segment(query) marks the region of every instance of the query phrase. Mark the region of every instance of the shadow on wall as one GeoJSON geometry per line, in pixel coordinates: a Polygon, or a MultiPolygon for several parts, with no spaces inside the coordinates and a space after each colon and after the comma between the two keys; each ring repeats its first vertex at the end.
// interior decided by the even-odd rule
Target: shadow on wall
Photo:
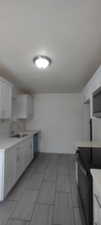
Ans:
{"type": "Polygon", "coordinates": [[[29,89],[28,88],[26,83],[24,88],[23,86],[24,84],[24,80],[23,82],[18,78],[16,73],[10,69],[6,68],[8,67],[6,66],[5,65],[1,63],[0,66],[0,76],[8,80],[9,81],[10,81],[14,84],[16,88],[21,89],[22,89],[23,92],[28,92],[29,94],[29,89]]]}
{"type": "MultiPolygon", "coordinates": [[[[0,64],[0,76],[1,76],[9,81],[12,81],[12,83],[15,83],[16,79],[14,73],[5,66],[6,65],[0,64]]],[[[18,83],[20,82],[19,80],[18,83]]]]}

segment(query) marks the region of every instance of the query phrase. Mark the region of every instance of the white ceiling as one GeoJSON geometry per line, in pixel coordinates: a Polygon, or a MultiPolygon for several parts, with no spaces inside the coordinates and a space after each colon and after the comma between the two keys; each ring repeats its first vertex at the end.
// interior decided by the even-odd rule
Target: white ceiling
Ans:
{"type": "Polygon", "coordinates": [[[101,62],[101,0],[0,0],[0,73],[1,75],[13,80],[19,87],[26,88],[36,92],[77,92],[81,89],[94,73],[101,62]],[[39,54],[44,54],[52,58],[53,64],[45,71],[40,71],[33,65],[32,60],[34,56],[39,54]]]}

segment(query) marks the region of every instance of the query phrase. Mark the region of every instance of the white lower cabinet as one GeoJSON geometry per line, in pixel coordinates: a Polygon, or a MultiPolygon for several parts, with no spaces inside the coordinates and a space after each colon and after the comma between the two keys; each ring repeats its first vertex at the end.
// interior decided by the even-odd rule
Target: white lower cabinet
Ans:
{"type": "Polygon", "coordinates": [[[0,152],[0,201],[3,201],[4,199],[12,188],[23,173],[24,171],[28,166],[29,165],[33,158],[33,141],[32,137],[30,137],[26,139],[19,143],[15,146],[11,147],[10,149],[6,149],[5,151],[0,152]]]}
{"type": "Polygon", "coordinates": [[[6,196],[7,194],[15,183],[16,181],[16,147],[12,147],[12,148],[7,150],[6,152],[5,150],[5,159],[4,166],[5,164],[4,171],[4,195],[6,196]]]}

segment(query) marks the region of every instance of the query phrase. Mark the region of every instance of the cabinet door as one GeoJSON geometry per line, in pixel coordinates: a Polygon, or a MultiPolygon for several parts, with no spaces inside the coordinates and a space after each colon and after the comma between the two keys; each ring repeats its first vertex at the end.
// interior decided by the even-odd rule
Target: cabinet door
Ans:
{"type": "Polygon", "coordinates": [[[24,164],[24,168],[25,170],[28,165],[28,141],[26,139],[23,143],[23,150],[24,164]]]}
{"type": "Polygon", "coordinates": [[[26,168],[32,160],[33,158],[33,151],[32,138],[28,139],[24,142],[24,167],[26,168]]]}
{"type": "Polygon", "coordinates": [[[28,118],[32,118],[33,114],[33,101],[31,100],[33,100],[32,96],[29,95],[27,99],[28,99],[27,102],[27,106],[28,118]]]}
{"type": "Polygon", "coordinates": [[[10,119],[12,116],[12,87],[7,85],[6,86],[6,90],[5,99],[5,104],[6,102],[4,109],[5,107],[4,111],[5,109],[5,117],[10,119]]]}
{"type": "Polygon", "coordinates": [[[28,142],[26,142],[26,145],[24,149],[24,164],[25,170],[29,164],[29,160],[28,149],[28,142]]]}
{"type": "Polygon", "coordinates": [[[20,119],[26,119],[28,117],[27,112],[27,100],[26,95],[18,95],[16,98],[14,106],[14,114],[15,118],[20,119]]]}
{"type": "Polygon", "coordinates": [[[32,161],[33,157],[33,139],[31,137],[28,141],[28,155],[29,163],[32,161]]]}
{"type": "Polygon", "coordinates": [[[24,170],[24,157],[23,148],[22,144],[19,144],[16,149],[16,178],[18,179],[20,177],[24,170]]]}
{"type": "Polygon", "coordinates": [[[13,148],[6,150],[5,155],[5,162],[4,177],[4,191],[6,197],[7,194],[13,186],[15,184],[16,180],[16,151],[15,147],[11,147],[13,148]]]}
{"type": "Polygon", "coordinates": [[[0,82],[0,118],[3,119],[7,119],[11,118],[12,108],[12,87],[9,85],[5,83],[7,82],[0,82]]]}
{"type": "Polygon", "coordinates": [[[22,94],[23,95],[18,95],[15,101],[14,112],[15,118],[22,119],[27,119],[28,117],[32,117],[33,107],[32,101],[32,97],[28,95],[22,94]]]}
{"type": "Polygon", "coordinates": [[[0,201],[3,201],[4,199],[4,172],[5,158],[5,153],[6,152],[2,151],[0,153],[0,201]]]}

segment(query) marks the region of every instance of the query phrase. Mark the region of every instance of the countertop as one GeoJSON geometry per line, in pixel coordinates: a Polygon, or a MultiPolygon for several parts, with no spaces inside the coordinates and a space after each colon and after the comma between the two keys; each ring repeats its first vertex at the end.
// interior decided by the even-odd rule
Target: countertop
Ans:
{"type": "Polygon", "coordinates": [[[0,151],[5,151],[5,150],[10,148],[10,147],[14,146],[19,143],[23,141],[32,136],[38,132],[38,130],[35,130],[31,131],[27,131],[23,132],[28,134],[29,135],[20,138],[10,137],[2,137],[4,136],[0,137],[0,151]]]}
{"type": "Polygon", "coordinates": [[[80,141],[82,142],[77,142],[75,145],[76,149],[79,148],[101,148],[101,142],[99,141],[80,141]]]}

